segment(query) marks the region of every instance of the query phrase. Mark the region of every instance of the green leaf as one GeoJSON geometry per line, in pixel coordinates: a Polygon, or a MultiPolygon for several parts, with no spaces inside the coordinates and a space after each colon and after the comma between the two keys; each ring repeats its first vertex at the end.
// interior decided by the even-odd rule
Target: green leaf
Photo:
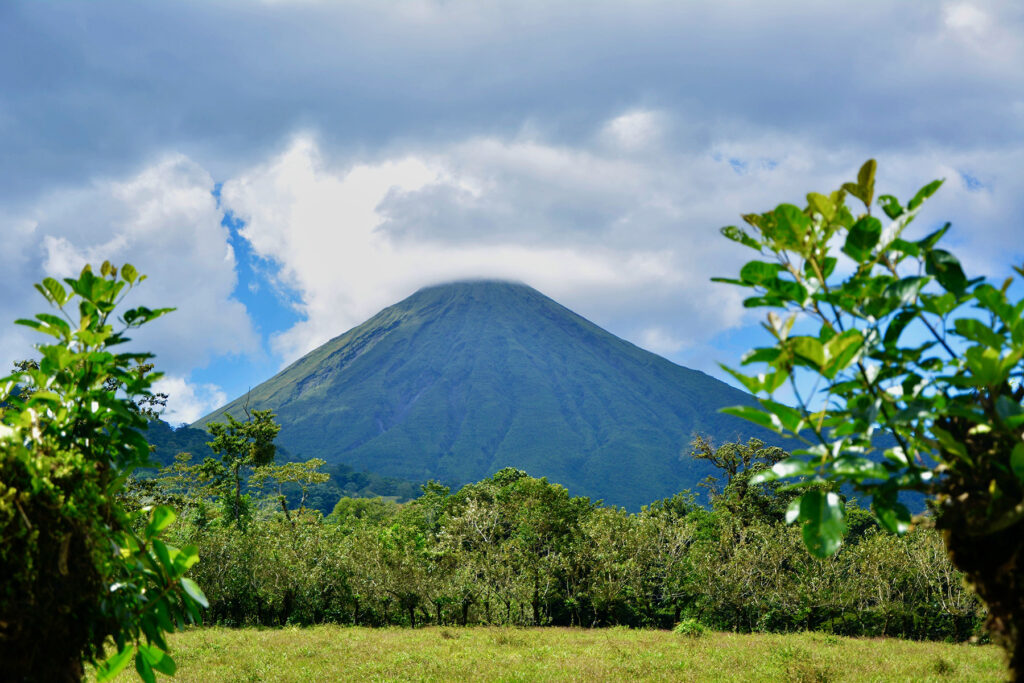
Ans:
{"type": "Polygon", "coordinates": [[[950,292],[946,292],[939,296],[932,295],[924,293],[921,294],[921,302],[924,310],[935,315],[944,316],[956,309],[959,305],[956,295],[950,292]]]}
{"type": "Polygon", "coordinates": [[[126,263],[121,266],[121,277],[130,284],[134,284],[138,276],[136,269],[130,264],[126,263]]]}
{"type": "Polygon", "coordinates": [[[918,258],[920,254],[920,247],[915,243],[908,242],[899,237],[889,242],[888,249],[893,250],[914,258],[918,258]]]}
{"type": "Polygon", "coordinates": [[[167,572],[173,574],[175,568],[172,557],[167,545],[157,538],[152,538],[151,543],[153,550],[161,564],[167,572]]]}
{"type": "Polygon", "coordinates": [[[931,250],[934,246],[950,228],[951,224],[947,222],[943,227],[931,233],[916,243],[922,250],[926,251],[931,250]]]}
{"type": "Polygon", "coordinates": [[[173,560],[178,573],[180,574],[186,571],[199,561],[199,554],[196,545],[188,545],[181,548],[180,554],[173,560]]]}
{"type": "Polygon", "coordinates": [[[776,220],[776,228],[784,245],[792,247],[800,247],[804,237],[812,227],[812,221],[801,209],[791,204],[781,204],[773,211],[773,215],[776,220]]]}
{"type": "Polygon", "coordinates": [[[809,476],[815,474],[816,470],[813,462],[805,457],[796,456],[792,456],[775,464],[769,471],[773,473],[776,478],[785,478],[809,476]]]}
{"type": "Polygon", "coordinates": [[[835,203],[829,198],[819,193],[812,192],[807,195],[808,205],[814,211],[822,215],[826,222],[831,222],[835,215],[836,209],[835,203]]]}
{"type": "Polygon", "coordinates": [[[740,382],[746,389],[752,393],[756,393],[762,390],[764,384],[763,380],[756,377],[746,375],[730,368],[723,364],[719,363],[719,367],[726,371],[740,382]]]}
{"type": "Polygon", "coordinates": [[[831,464],[831,470],[836,474],[859,482],[866,479],[887,479],[889,474],[883,465],[866,457],[850,455],[842,455],[834,460],[831,464]]]}
{"type": "Polygon", "coordinates": [[[760,409],[749,406],[736,406],[720,409],[720,412],[744,419],[759,425],[777,433],[782,433],[782,424],[777,416],[767,413],[760,409]]]}
{"type": "Polygon", "coordinates": [[[925,257],[926,273],[934,276],[939,283],[945,290],[958,296],[962,295],[968,284],[967,279],[957,258],[949,252],[941,249],[932,249],[927,252],[925,257]]]}
{"type": "Polygon", "coordinates": [[[776,280],[778,275],[779,271],[784,269],[780,264],[757,261],[750,261],[743,266],[739,274],[740,279],[752,285],[761,285],[776,280]]]}
{"type": "Polygon", "coordinates": [[[741,359],[741,363],[744,365],[761,362],[764,363],[772,363],[778,359],[783,352],[778,347],[759,347],[745,353],[741,359]]]}
{"type": "Polygon", "coordinates": [[[720,229],[722,235],[731,240],[737,242],[754,249],[761,250],[761,244],[751,237],[743,230],[735,226],[726,226],[720,229]]]}
{"type": "Polygon", "coordinates": [[[183,588],[190,598],[205,608],[209,606],[208,600],[202,590],[195,582],[195,581],[187,577],[182,577],[180,580],[183,588]]]}
{"type": "Polygon", "coordinates": [[[911,522],[911,513],[903,504],[880,497],[876,497],[873,504],[875,516],[881,527],[889,532],[901,535],[909,531],[911,522]]]}
{"type": "Polygon", "coordinates": [[[917,318],[919,314],[917,310],[911,309],[907,309],[901,311],[893,318],[888,327],[883,338],[884,345],[888,347],[895,347],[902,332],[910,322],[917,318]]]}
{"type": "Polygon", "coordinates": [[[140,645],[139,650],[153,670],[169,675],[173,675],[176,671],[176,665],[173,659],[164,651],[154,645],[140,645]]]}
{"type": "Polygon", "coordinates": [[[838,262],[838,259],[834,257],[826,257],[823,262],[822,267],[822,274],[826,279],[832,275],[838,262]]]}
{"type": "Polygon", "coordinates": [[[168,506],[164,505],[160,505],[153,508],[150,514],[150,521],[145,530],[145,534],[146,538],[152,538],[161,532],[173,523],[176,518],[176,513],[168,506]]]}
{"type": "Polygon", "coordinates": [[[932,432],[944,450],[960,458],[971,465],[970,459],[965,446],[954,438],[949,432],[939,427],[933,425],[931,429],[932,432]]]}
{"type": "MultiPolygon", "coordinates": [[[[15,324],[26,326],[36,330],[45,332],[44,326],[40,321],[20,318],[15,320],[15,324]]],[[[46,332],[54,336],[57,336],[53,332],[46,332]]]]}
{"type": "Polygon", "coordinates": [[[994,386],[1001,383],[1005,379],[999,351],[993,348],[977,346],[971,346],[964,353],[966,364],[971,373],[970,384],[974,386],[994,386]]]}
{"type": "Polygon", "coordinates": [[[896,281],[887,286],[884,293],[888,297],[898,299],[901,305],[908,305],[913,303],[921,290],[927,283],[931,281],[931,278],[920,276],[909,276],[896,281]]]}
{"type": "Polygon", "coordinates": [[[770,296],[777,296],[786,301],[791,301],[801,305],[807,298],[807,291],[805,287],[797,282],[777,278],[765,284],[770,296]]]}
{"type": "Polygon", "coordinates": [[[1015,475],[1024,483],[1024,442],[1018,442],[1014,447],[1011,453],[1010,462],[1011,468],[1015,475]]]}
{"type": "Polygon", "coordinates": [[[109,657],[97,667],[96,676],[97,683],[104,683],[111,680],[124,669],[131,660],[132,650],[131,646],[125,645],[116,653],[109,657]]]}
{"type": "Polygon", "coordinates": [[[162,597],[155,602],[154,611],[160,628],[169,633],[175,631],[175,625],[171,620],[170,615],[170,611],[166,597],[162,597]]]}
{"type": "Polygon", "coordinates": [[[820,369],[825,363],[825,352],[824,347],[820,341],[814,337],[802,336],[789,338],[789,347],[795,355],[811,363],[815,367],[820,369]]]}
{"type": "Polygon", "coordinates": [[[918,208],[924,201],[935,193],[943,183],[943,180],[934,180],[923,187],[922,187],[910,201],[908,204],[908,209],[912,211],[918,208]]]}
{"type": "Polygon", "coordinates": [[[1014,311],[1007,301],[1005,293],[987,284],[977,287],[973,293],[975,297],[981,305],[980,307],[989,311],[995,314],[1008,326],[1012,326],[1020,321],[1020,313],[1014,311]]]}
{"type": "Polygon", "coordinates": [[[897,198],[892,195],[883,195],[878,198],[878,203],[883,209],[883,210],[890,219],[895,219],[904,213],[904,210],[897,198]]]}
{"type": "Polygon", "coordinates": [[[831,379],[838,373],[850,365],[860,352],[864,341],[862,333],[856,329],[850,329],[834,337],[827,342],[824,347],[826,362],[823,372],[826,378],[831,379]]]}
{"type": "Polygon", "coordinates": [[[1008,397],[1001,395],[996,400],[995,406],[997,414],[1007,426],[1012,429],[1024,424],[1024,408],[1019,403],[1008,397]]]}
{"type": "Polygon", "coordinates": [[[135,657],[135,666],[139,676],[145,683],[155,683],[156,677],[154,672],[147,658],[142,653],[140,647],[140,652],[137,653],[135,657]]]}
{"type": "Polygon", "coordinates": [[[990,326],[977,319],[969,318],[962,318],[954,321],[954,328],[958,334],[966,338],[997,350],[1002,348],[1005,343],[1005,338],[993,331],[990,326]]]}
{"type": "Polygon", "coordinates": [[[42,286],[58,306],[61,306],[67,302],[68,297],[65,288],[55,279],[48,277],[42,281],[42,286]]]}
{"type": "Polygon", "coordinates": [[[850,229],[842,251],[858,262],[866,260],[870,255],[872,250],[878,243],[882,233],[882,224],[878,219],[871,216],[864,216],[855,223],[850,229]]]}
{"type": "Polygon", "coordinates": [[[766,399],[760,399],[760,402],[766,411],[777,417],[784,428],[792,432],[798,432],[803,425],[803,414],[798,410],[780,403],[766,399]]]}
{"type": "Polygon", "coordinates": [[[802,534],[806,546],[813,555],[823,558],[833,555],[839,548],[846,530],[845,511],[837,494],[818,490],[809,490],[800,498],[800,511],[799,518],[802,523],[802,534]]]}
{"type": "Polygon", "coordinates": [[[863,164],[858,173],[857,183],[863,194],[857,196],[861,198],[866,206],[870,206],[873,200],[875,177],[877,167],[877,163],[875,159],[869,159],[863,164]]]}

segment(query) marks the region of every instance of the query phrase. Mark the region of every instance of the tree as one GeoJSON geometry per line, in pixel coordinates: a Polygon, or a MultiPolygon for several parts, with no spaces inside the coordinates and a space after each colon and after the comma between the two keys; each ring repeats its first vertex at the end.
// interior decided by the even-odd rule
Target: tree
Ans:
{"type": "Polygon", "coordinates": [[[789,455],[780,448],[768,445],[753,437],[746,443],[727,443],[715,449],[709,441],[698,436],[693,440],[691,457],[708,461],[726,475],[725,485],[721,491],[716,487],[717,477],[708,476],[702,484],[709,489],[713,506],[717,509],[725,509],[734,516],[739,523],[749,523],[755,519],[768,520],[782,520],[786,505],[793,497],[779,492],[779,483],[773,482],[751,486],[751,480],[757,473],[768,469],[789,455]]]}
{"type": "Polygon", "coordinates": [[[97,277],[87,265],[77,278],[65,278],[66,286],[49,277],[35,287],[59,313],[42,313],[19,323],[54,338],[54,343],[37,345],[39,360],[22,364],[16,373],[0,381],[0,577],[0,654],[6,680],[79,680],[83,661],[98,663],[111,640],[117,652],[97,667],[100,681],[112,677],[134,658],[136,670],[145,681],[155,680],[155,672],[171,674],[176,669],[163,634],[199,620],[207,599],[195,583],[183,575],[199,559],[195,547],[175,548],[161,538],[176,516],[166,505],[127,511],[118,497],[131,470],[149,464],[150,451],[142,432],[147,420],[137,406],[153,395],[150,383],[160,375],[141,370],[151,356],[143,353],[115,353],[113,348],[130,340],[125,333],[172,310],[138,307],[113,316],[125,295],[144,279],[127,263],[119,269],[104,262],[97,277]]]}
{"type": "Polygon", "coordinates": [[[301,494],[299,505],[300,512],[304,509],[310,485],[328,482],[330,475],[319,471],[326,463],[323,459],[314,458],[304,462],[289,462],[282,465],[265,464],[257,467],[250,479],[249,484],[256,488],[261,488],[269,480],[274,480],[277,484],[277,500],[290,523],[292,521],[284,490],[285,484],[294,484],[300,486],[301,494]]]}
{"type": "MultiPolygon", "coordinates": [[[[785,203],[766,213],[743,215],[752,232],[731,225],[722,229],[723,235],[758,252],[760,257],[744,265],[736,279],[715,279],[755,290],[744,306],[770,309],[764,326],[773,339],[771,345],[751,350],[742,364],[760,364],[764,371],[750,375],[725,368],[760,398],[761,409],[740,406],[726,411],[804,441],[807,445],[753,481],[795,477],[805,486],[823,483],[847,484],[871,497],[873,512],[882,528],[902,534],[912,526],[911,513],[896,497],[901,490],[921,491],[931,500],[951,558],[989,609],[987,628],[1008,654],[1010,676],[1016,681],[1022,670],[1024,610],[1024,391],[1022,383],[1024,348],[1024,302],[1010,299],[1011,278],[997,288],[981,278],[968,279],[955,255],[938,247],[950,224],[912,242],[903,233],[942,181],[929,182],[904,207],[894,195],[881,195],[877,202],[890,222],[886,227],[873,213],[876,162],[870,159],[859,171],[857,180],[828,195],[809,193],[805,209],[785,203]],[[796,398],[795,408],[773,400],[773,393],[787,382],[796,398]],[[851,195],[866,208],[856,216],[845,203],[851,195]],[[881,457],[872,455],[888,442],[881,457]]],[[[808,489],[790,506],[789,519],[799,521],[810,552],[825,557],[838,549],[846,523],[840,496],[820,486],[808,489]]]]}
{"type": "Polygon", "coordinates": [[[242,523],[245,507],[241,492],[242,484],[242,470],[246,467],[260,467],[272,464],[276,450],[273,442],[281,428],[274,420],[274,413],[270,410],[254,410],[251,414],[246,410],[248,420],[242,422],[227,414],[227,423],[210,423],[209,430],[214,439],[208,444],[215,454],[220,455],[222,463],[230,476],[230,481],[232,485],[230,498],[226,502],[230,518],[238,525],[242,523]]]}

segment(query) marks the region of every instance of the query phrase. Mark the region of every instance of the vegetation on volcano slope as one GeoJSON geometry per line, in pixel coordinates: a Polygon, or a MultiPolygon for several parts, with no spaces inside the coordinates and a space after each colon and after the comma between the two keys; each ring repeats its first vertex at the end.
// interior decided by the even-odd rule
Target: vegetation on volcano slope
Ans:
{"type": "Polygon", "coordinates": [[[700,372],[686,369],[618,338],[527,286],[504,282],[463,282],[423,289],[317,349],[238,399],[194,425],[224,420],[225,413],[240,415],[244,406],[273,409],[282,425],[279,444],[301,459],[315,457],[388,476],[424,481],[430,479],[461,484],[477,481],[509,465],[558,482],[574,493],[636,510],[650,502],[693,487],[713,470],[706,463],[687,457],[687,447],[695,432],[722,442],[756,436],[770,441],[772,433],[720,412],[717,408],[752,401],[750,396],[700,372]]]}

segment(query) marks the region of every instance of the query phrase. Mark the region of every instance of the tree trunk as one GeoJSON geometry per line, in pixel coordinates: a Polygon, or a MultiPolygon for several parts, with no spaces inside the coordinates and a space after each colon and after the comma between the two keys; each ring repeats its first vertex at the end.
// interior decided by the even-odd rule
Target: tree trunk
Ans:
{"type": "Polygon", "coordinates": [[[241,505],[240,494],[241,479],[240,474],[240,468],[236,467],[234,472],[235,478],[235,493],[233,511],[234,520],[237,524],[240,518],[241,505]]]}
{"type": "Polygon", "coordinates": [[[1024,621],[1024,522],[1020,522],[997,533],[982,536],[970,535],[959,529],[944,529],[943,534],[952,564],[965,573],[968,582],[987,607],[989,614],[985,625],[993,641],[1005,650],[1008,662],[1008,676],[1010,681],[1024,680],[1024,648],[1022,628],[1024,621]]]}
{"type": "Polygon", "coordinates": [[[279,501],[287,521],[288,521],[294,530],[295,523],[290,514],[287,504],[285,495],[279,495],[279,501]]]}

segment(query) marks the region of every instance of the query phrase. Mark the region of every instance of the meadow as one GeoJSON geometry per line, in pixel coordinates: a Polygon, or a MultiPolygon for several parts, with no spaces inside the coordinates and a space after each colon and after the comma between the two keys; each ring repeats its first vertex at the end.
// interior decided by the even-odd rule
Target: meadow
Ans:
{"type": "MultiPolygon", "coordinates": [[[[179,670],[175,679],[184,682],[330,681],[334,680],[387,681],[401,680],[548,681],[676,680],[681,681],[1000,681],[1005,675],[1002,653],[996,646],[870,638],[849,638],[817,633],[779,634],[743,634],[710,632],[694,638],[667,631],[615,627],[606,629],[479,627],[373,628],[327,625],[306,628],[290,627],[272,629],[203,627],[172,635],[169,640],[179,670]]],[[[127,681],[135,675],[129,670],[116,679],[127,681]]]]}

